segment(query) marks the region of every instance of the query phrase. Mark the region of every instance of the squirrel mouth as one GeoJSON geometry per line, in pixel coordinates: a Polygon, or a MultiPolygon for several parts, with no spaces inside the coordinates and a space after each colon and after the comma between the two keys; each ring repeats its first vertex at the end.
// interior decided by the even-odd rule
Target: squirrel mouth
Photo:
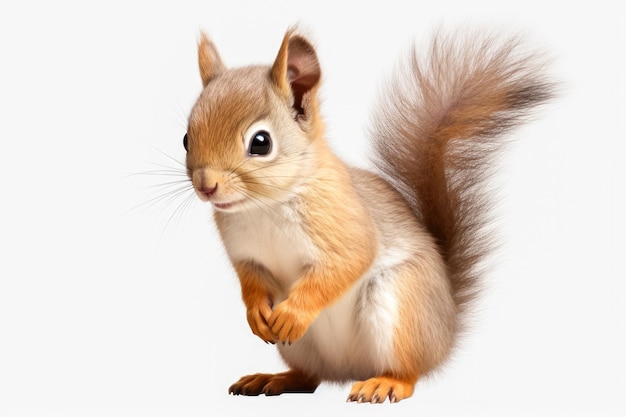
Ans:
{"type": "Polygon", "coordinates": [[[238,200],[236,201],[225,203],[220,203],[214,202],[213,205],[217,209],[226,211],[235,206],[240,204],[244,201],[242,200],[238,200]]]}

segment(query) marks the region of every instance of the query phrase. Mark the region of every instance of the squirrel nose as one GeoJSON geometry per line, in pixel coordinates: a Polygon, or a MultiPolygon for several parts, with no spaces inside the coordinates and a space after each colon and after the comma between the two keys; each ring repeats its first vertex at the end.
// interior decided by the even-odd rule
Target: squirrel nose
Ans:
{"type": "Polygon", "coordinates": [[[200,189],[201,192],[208,197],[211,197],[217,190],[218,186],[217,182],[214,187],[210,187],[204,186],[200,189]]]}

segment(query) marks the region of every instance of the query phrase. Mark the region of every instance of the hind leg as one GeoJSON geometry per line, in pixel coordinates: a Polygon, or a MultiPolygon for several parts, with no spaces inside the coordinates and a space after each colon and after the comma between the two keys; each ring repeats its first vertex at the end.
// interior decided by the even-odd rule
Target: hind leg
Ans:
{"type": "Polygon", "coordinates": [[[394,403],[407,398],[413,394],[415,384],[417,381],[417,377],[411,378],[398,378],[384,374],[383,376],[371,378],[365,381],[360,381],[353,384],[350,394],[347,400],[349,402],[358,402],[383,403],[388,397],[390,402],[394,403]]]}
{"type": "MultiPolygon", "coordinates": [[[[392,402],[397,402],[410,397],[419,378],[438,366],[447,356],[453,343],[456,329],[456,307],[450,291],[445,268],[439,254],[434,250],[429,253],[419,253],[414,256],[419,262],[407,262],[398,265],[392,270],[387,269],[386,274],[393,274],[393,286],[394,292],[389,295],[385,292],[390,285],[379,288],[373,287],[371,297],[377,296],[375,300],[389,298],[394,299],[394,322],[389,326],[393,332],[388,338],[391,342],[391,348],[387,350],[389,356],[383,372],[372,373],[375,377],[354,383],[348,397],[348,401],[377,403],[383,403],[387,398],[392,402]]],[[[381,329],[371,318],[379,321],[378,317],[370,313],[364,327],[376,329],[380,339],[381,329]]],[[[373,332],[371,340],[378,340],[373,332]]]]}
{"type": "Polygon", "coordinates": [[[285,372],[276,374],[256,374],[245,376],[241,378],[229,388],[229,394],[238,395],[256,396],[262,394],[269,395],[278,395],[284,393],[313,393],[321,381],[317,378],[309,376],[298,370],[290,370],[285,372]]]}

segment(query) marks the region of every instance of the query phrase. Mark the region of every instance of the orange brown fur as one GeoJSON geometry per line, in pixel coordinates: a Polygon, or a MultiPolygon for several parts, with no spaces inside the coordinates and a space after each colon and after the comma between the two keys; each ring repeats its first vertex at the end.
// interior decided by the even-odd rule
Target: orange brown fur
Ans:
{"type": "Polygon", "coordinates": [[[233,265],[240,280],[243,301],[247,309],[247,319],[253,333],[266,342],[270,342],[274,340],[274,336],[267,323],[272,313],[270,301],[272,298],[271,293],[266,280],[262,278],[263,271],[261,271],[259,266],[246,262],[234,262],[233,265]]]}
{"type": "Polygon", "coordinates": [[[388,375],[382,375],[382,376],[369,379],[365,381],[355,383],[352,388],[348,397],[348,401],[376,403],[383,403],[388,397],[391,402],[398,402],[412,396],[417,378],[409,377],[400,377],[388,375]]]}

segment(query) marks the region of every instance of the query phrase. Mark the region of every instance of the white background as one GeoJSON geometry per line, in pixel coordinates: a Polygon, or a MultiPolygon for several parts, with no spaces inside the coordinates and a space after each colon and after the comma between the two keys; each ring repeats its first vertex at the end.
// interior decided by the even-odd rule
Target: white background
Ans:
{"type": "Polygon", "coordinates": [[[201,1],[161,2],[0,2],[0,416],[115,416],[276,415],[342,415],[626,416],[626,306],[624,256],[625,169],[624,52],[624,16],[615,2],[487,1],[396,1],[348,3],[315,1],[201,1]],[[228,65],[272,62],[286,28],[297,21],[308,29],[317,47],[324,74],[323,100],[330,140],[339,154],[354,164],[365,162],[364,127],[378,86],[413,40],[424,39],[435,25],[464,23],[511,32],[526,32],[532,44],[548,51],[556,58],[551,70],[563,84],[561,98],[543,110],[535,122],[518,131],[498,177],[501,188],[498,210],[502,244],[471,331],[450,363],[435,377],[418,383],[414,397],[397,405],[370,406],[344,403],[350,388],[322,385],[314,395],[248,398],[227,396],[227,386],[246,373],[284,369],[275,351],[249,333],[237,283],[211,222],[210,208],[187,193],[168,203],[168,197],[149,200],[172,189],[162,184],[180,177],[132,174],[181,166],[165,155],[182,162],[186,115],[200,90],[195,47],[199,30],[204,27],[214,39],[228,65]]]}

